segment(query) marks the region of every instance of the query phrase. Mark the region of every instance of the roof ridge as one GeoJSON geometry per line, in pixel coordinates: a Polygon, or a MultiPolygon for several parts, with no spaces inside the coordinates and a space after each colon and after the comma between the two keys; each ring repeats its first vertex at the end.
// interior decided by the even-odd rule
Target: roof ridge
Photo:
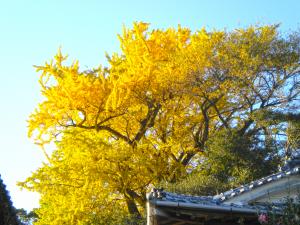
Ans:
{"type": "Polygon", "coordinates": [[[267,176],[250,182],[250,183],[242,185],[233,189],[227,191],[214,196],[212,197],[216,200],[218,200],[222,202],[229,199],[236,197],[249,191],[262,186],[281,179],[288,176],[299,174],[300,169],[300,165],[296,165],[296,166],[267,176]]]}

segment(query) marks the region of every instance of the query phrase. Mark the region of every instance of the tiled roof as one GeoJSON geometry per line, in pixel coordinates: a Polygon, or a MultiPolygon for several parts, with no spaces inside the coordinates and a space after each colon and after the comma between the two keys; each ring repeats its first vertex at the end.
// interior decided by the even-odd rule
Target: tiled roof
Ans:
{"type": "Polygon", "coordinates": [[[164,201],[180,202],[185,203],[191,203],[200,204],[198,203],[207,204],[217,204],[219,203],[215,200],[214,200],[212,196],[196,196],[179,194],[168,192],[158,189],[156,189],[157,192],[161,192],[162,193],[161,196],[163,197],[157,199],[164,201]]]}
{"type": "Polygon", "coordinates": [[[255,213],[259,211],[268,211],[268,205],[243,205],[231,203],[232,204],[225,204],[215,198],[211,196],[197,196],[185,195],[167,192],[160,189],[153,189],[153,190],[147,200],[154,200],[155,204],[167,206],[168,205],[173,206],[175,202],[178,207],[190,206],[188,208],[203,208],[217,209],[221,210],[223,209],[229,211],[246,211],[255,213]]]}
{"type": "Polygon", "coordinates": [[[220,194],[213,197],[213,199],[218,201],[223,202],[250,191],[256,188],[284,178],[289,176],[299,174],[300,172],[300,150],[296,150],[291,156],[290,159],[285,162],[285,164],[280,172],[267,176],[255,181],[253,181],[250,183],[231,190],[225,192],[220,194]]]}
{"type": "Polygon", "coordinates": [[[289,168],[283,171],[267,176],[255,181],[253,181],[250,183],[239,187],[214,196],[213,199],[218,201],[223,202],[227,200],[250,191],[256,188],[272,182],[277,181],[288,176],[299,174],[300,170],[299,166],[293,168],[289,168]]]}
{"type": "MultiPolygon", "coordinates": [[[[231,209],[240,210],[249,210],[264,211],[268,210],[269,205],[259,204],[251,205],[239,203],[240,204],[231,203],[229,204],[224,201],[231,199],[235,197],[267,184],[277,181],[290,176],[300,174],[300,151],[297,151],[285,164],[283,170],[279,172],[262,178],[245,185],[239,187],[214,196],[195,196],[178,194],[174,193],[166,192],[161,189],[155,189],[148,195],[148,200],[155,200],[156,204],[162,204],[166,205],[170,204],[175,203],[182,206],[187,205],[193,206],[196,208],[207,207],[214,208],[212,207],[222,208],[227,209],[225,208],[231,207],[231,209]]],[[[276,210],[280,210],[282,204],[273,204],[272,208],[276,210]]]]}

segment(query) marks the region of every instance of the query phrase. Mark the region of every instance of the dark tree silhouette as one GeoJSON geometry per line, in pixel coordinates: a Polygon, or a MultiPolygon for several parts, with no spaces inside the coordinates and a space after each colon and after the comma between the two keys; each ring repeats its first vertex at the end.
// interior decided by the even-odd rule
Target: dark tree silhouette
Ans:
{"type": "Polygon", "coordinates": [[[20,225],[20,223],[17,218],[15,209],[12,204],[8,191],[7,192],[6,187],[3,182],[0,174],[0,225],[20,225]]]}

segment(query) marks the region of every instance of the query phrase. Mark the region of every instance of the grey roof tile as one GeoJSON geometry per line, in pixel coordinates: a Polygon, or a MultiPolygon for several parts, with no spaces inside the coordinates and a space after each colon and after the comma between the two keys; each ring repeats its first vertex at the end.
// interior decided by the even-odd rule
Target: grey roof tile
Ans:
{"type": "Polygon", "coordinates": [[[260,179],[239,187],[214,196],[213,198],[216,200],[224,201],[242,194],[252,190],[258,187],[260,187],[267,184],[284,178],[288,176],[299,174],[299,167],[294,167],[296,168],[289,168],[288,170],[279,172],[260,179]]]}
{"type": "MultiPolygon", "coordinates": [[[[261,211],[266,210],[271,206],[267,204],[257,204],[253,205],[243,204],[244,203],[239,204],[231,203],[230,205],[223,203],[224,201],[235,197],[253,190],[254,189],[262,186],[279,180],[292,175],[300,174],[299,170],[300,166],[300,150],[296,155],[292,156],[291,160],[287,161],[286,165],[283,167],[283,171],[270,175],[255,181],[250,182],[250,183],[214,196],[195,196],[178,194],[174,193],[166,192],[161,189],[153,189],[149,195],[148,200],[162,201],[180,203],[190,203],[194,204],[201,205],[221,206],[225,208],[231,206],[236,208],[249,209],[253,209],[261,211]]],[[[282,205],[276,204],[272,204],[273,209],[278,210],[282,209],[282,205]]]]}

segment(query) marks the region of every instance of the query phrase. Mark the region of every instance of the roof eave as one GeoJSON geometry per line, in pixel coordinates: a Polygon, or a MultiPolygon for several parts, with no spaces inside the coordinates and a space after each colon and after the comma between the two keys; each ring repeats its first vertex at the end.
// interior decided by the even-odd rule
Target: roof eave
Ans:
{"type": "Polygon", "coordinates": [[[216,205],[210,205],[198,204],[181,202],[165,201],[161,201],[158,200],[154,201],[150,201],[150,204],[161,207],[167,207],[176,208],[187,209],[200,210],[207,211],[224,212],[240,213],[245,214],[256,214],[259,212],[265,212],[265,210],[261,210],[244,208],[240,208],[232,206],[216,205]]]}

